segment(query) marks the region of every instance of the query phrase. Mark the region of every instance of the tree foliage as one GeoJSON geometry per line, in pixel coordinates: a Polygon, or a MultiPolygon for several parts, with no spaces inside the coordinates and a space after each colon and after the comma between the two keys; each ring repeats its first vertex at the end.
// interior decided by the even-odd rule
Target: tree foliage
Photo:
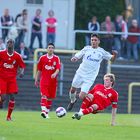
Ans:
{"type": "MultiPolygon", "coordinates": [[[[125,8],[125,0],[76,0],[75,20],[75,29],[87,30],[87,25],[90,20],[91,20],[92,16],[96,16],[99,22],[99,23],[103,22],[105,18],[107,15],[111,16],[112,20],[114,20],[116,15],[121,14],[124,12],[125,8]]],[[[84,39],[85,34],[81,34],[83,35],[77,35],[76,40],[76,49],[80,49],[83,48],[85,41],[85,37],[84,39]]]]}

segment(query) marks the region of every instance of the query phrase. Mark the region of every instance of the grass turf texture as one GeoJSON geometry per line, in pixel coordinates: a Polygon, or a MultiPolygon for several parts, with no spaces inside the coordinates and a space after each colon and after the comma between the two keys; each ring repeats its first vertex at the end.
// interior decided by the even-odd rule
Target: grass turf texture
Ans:
{"type": "Polygon", "coordinates": [[[13,113],[13,117],[14,121],[10,122],[5,121],[6,111],[0,111],[0,140],[140,140],[140,115],[139,115],[117,114],[117,125],[115,126],[110,126],[110,122],[111,114],[102,114],[104,113],[93,115],[88,115],[83,117],[80,121],[71,119],[72,113],[68,113],[65,117],[61,118],[57,118],[55,114],[55,112],[50,112],[50,119],[45,119],[41,118],[40,113],[41,112],[33,112],[16,111],[13,113]]]}

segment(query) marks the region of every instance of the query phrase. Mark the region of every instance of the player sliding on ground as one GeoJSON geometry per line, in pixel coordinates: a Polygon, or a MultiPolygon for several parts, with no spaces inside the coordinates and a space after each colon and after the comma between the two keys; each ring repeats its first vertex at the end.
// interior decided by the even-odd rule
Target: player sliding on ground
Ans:
{"type": "Polygon", "coordinates": [[[99,84],[95,85],[91,91],[90,90],[86,97],[83,101],[79,112],[74,114],[72,117],[74,119],[80,120],[82,116],[92,113],[95,114],[105,109],[109,106],[112,105],[112,116],[111,125],[115,125],[115,121],[117,109],[118,95],[118,93],[112,88],[115,82],[115,78],[114,74],[108,74],[104,75],[104,86],[103,84],[99,84]]]}

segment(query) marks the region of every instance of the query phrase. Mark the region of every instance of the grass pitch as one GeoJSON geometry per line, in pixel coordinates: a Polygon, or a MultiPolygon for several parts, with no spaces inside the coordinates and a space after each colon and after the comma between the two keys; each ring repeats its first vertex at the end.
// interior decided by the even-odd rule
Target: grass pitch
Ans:
{"type": "Polygon", "coordinates": [[[13,117],[14,121],[10,122],[5,121],[6,111],[0,111],[0,140],[140,140],[140,115],[139,115],[117,114],[117,125],[115,126],[110,126],[110,124],[111,114],[102,114],[104,113],[93,115],[89,115],[82,117],[82,119],[78,121],[79,120],[73,120],[71,119],[72,113],[68,113],[65,117],[61,118],[57,118],[55,114],[55,112],[50,112],[50,119],[45,119],[41,118],[40,113],[41,112],[21,111],[17,111],[13,112],[13,117]]]}

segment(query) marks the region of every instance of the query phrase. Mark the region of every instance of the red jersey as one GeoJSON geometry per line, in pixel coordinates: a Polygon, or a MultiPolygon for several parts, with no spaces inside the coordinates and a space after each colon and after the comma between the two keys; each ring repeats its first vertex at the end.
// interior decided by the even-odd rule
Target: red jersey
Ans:
{"type": "Polygon", "coordinates": [[[112,88],[109,89],[105,88],[103,84],[98,84],[90,91],[89,92],[89,93],[94,95],[94,97],[93,101],[94,103],[94,99],[98,100],[104,109],[111,105],[111,103],[113,108],[117,108],[118,97],[118,93],[112,88]]]}
{"type": "MultiPolygon", "coordinates": [[[[47,24],[52,24],[52,25],[56,24],[57,21],[56,18],[52,18],[54,17],[50,18],[47,18],[46,21],[47,24]]],[[[47,32],[50,33],[55,33],[56,28],[54,27],[48,27],[47,25],[47,32]]]]}
{"type": "Polygon", "coordinates": [[[49,59],[48,55],[44,55],[40,57],[38,64],[38,70],[42,72],[41,73],[40,83],[44,85],[50,85],[48,86],[56,85],[57,83],[57,77],[55,78],[51,78],[51,75],[57,70],[55,69],[60,69],[60,60],[58,56],[54,55],[50,58],[49,59]]]}
{"type": "Polygon", "coordinates": [[[12,55],[9,55],[7,51],[8,50],[2,50],[4,51],[0,51],[0,78],[15,78],[17,74],[17,71],[19,67],[21,68],[25,68],[25,64],[20,54],[15,51],[14,52],[12,55]]]}

